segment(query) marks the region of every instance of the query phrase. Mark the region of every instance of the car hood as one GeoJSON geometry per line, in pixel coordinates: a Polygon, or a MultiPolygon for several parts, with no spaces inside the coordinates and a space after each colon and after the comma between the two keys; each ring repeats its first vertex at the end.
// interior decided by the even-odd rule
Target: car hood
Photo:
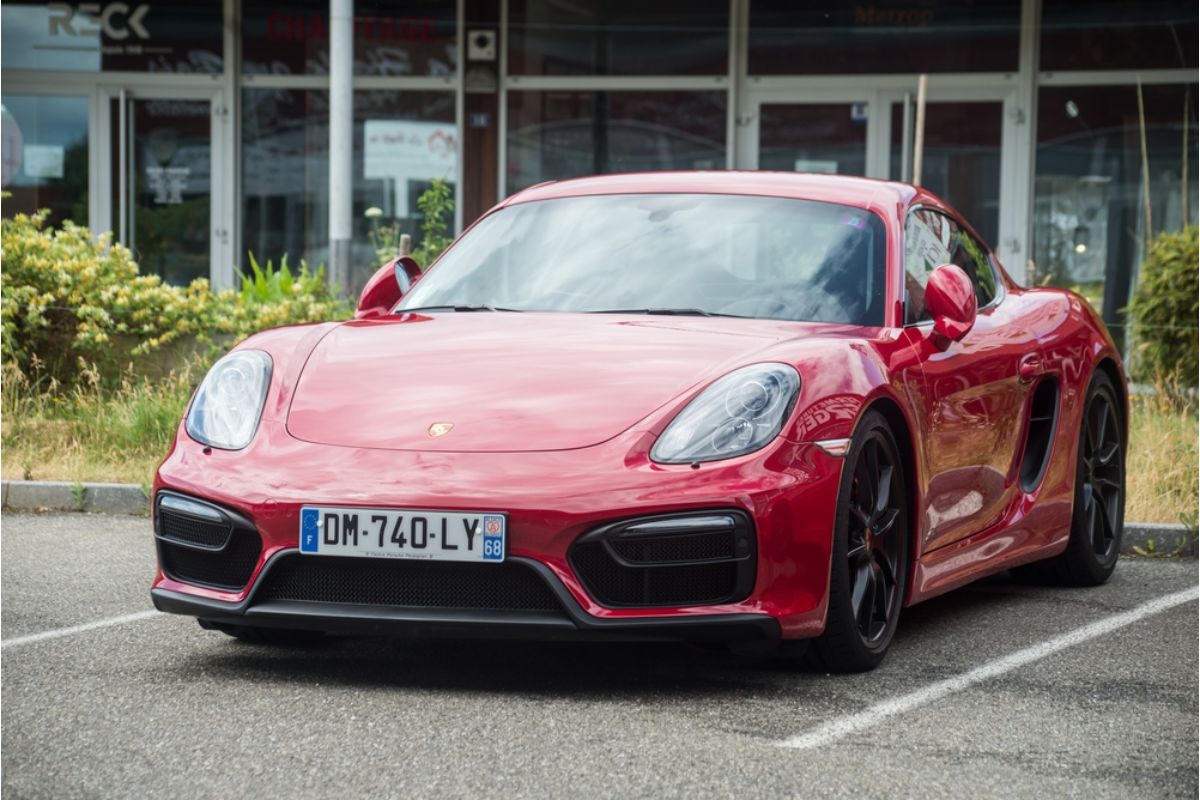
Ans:
{"type": "Polygon", "coordinates": [[[799,332],[797,324],[756,320],[608,315],[477,312],[403,316],[384,320],[349,322],[333,330],[314,348],[297,381],[287,419],[287,429],[295,438],[321,444],[404,450],[498,452],[575,449],[610,440],[700,382],[755,359],[756,354],[799,332]]]}

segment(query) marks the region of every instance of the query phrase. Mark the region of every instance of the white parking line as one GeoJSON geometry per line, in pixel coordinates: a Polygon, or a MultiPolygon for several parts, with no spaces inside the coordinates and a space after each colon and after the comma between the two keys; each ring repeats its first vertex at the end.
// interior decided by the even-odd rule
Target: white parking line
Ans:
{"type": "Polygon", "coordinates": [[[822,746],[868,729],[885,719],[920,707],[1068,648],[1132,624],[1142,619],[1200,598],[1200,587],[1193,587],[1151,600],[1133,609],[1110,616],[1000,658],[966,672],[872,706],[860,712],[824,723],[811,730],[777,743],[781,748],[810,749],[822,746]]]}
{"type": "Polygon", "coordinates": [[[168,616],[156,610],[148,610],[77,625],[6,639],[0,642],[0,648],[6,649],[12,646],[27,644],[39,641],[67,636],[100,628],[123,624],[151,618],[156,616],[164,618],[168,616]]]}

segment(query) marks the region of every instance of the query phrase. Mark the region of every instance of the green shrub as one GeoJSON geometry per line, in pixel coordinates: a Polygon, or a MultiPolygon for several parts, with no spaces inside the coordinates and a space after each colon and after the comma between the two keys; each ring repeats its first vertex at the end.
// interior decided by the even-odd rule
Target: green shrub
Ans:
{"type": "Polygon", "coordinates": [[[154,351],[176,343],[190,350],[212,351],[250,333],[284,324],[348,317],[351,309],[344,301],[331,296],[319,273],[311,275],[302,267],[299,279],[281,269],[256,280],[244,298],[234,291],[213,292],[204,278],[182,287],[164,284],[158,275],[141,275],[128,249],[111,241],[107,233],[94,240],[86,228],[67,222],[58,231],[46,227],[46,211],[31,216],[22,214],[0,222],[0,249],[4,267],[0,282],[0,318],[3,330],[2,361],[30,378],[34,385],[68,387],[76,383],[82,363],[98,371],[100,384],[110,386],[154,351]]]}
{"type": "Polygon", "coordinates": [[[431,187],[423,192],[416,202],[423,216],[422,235],[421,245],[414,250],[411,255],[423,268],[427,268],[446,248],[454,239],[448,232],[453,219],[454,205],[453,193],[448,183],[441,179],[434,179],[431,187]]]}
{"type": "Polygon", "coordinates": [[[1128,309],[1134,343],[1132,348],[1131,371],[1136,380],[1176,381],[1195,387],[1200,366],[1197,320],[1200,311],[1200,260],[1198,256],[1198,228],[1190,226],[1180,232],[1163,232],[1151,242],[1148,254],[1142,265],[1137,289],[1128,309]]]}

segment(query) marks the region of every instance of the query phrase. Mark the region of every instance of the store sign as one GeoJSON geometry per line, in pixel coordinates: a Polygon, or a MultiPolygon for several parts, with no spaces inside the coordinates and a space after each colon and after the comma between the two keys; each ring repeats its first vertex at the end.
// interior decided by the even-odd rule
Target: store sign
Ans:
{"type": "Polygon", "coordinates": [[[435,178],[455,180],[457,169],[457,128],[451,123],[396,120],[367,120],[364,124],[364,177],[368,179],[387,179],[395,182],[395,217],[408,217],[409,183],[415,181],[426,182],[435,178]]]}
{"type": "Polygon", "coordinates": [[[3,41],[2,62],[5,69],[169,72],[214,74],[223,70],[223,4],[214,0],[198,0],[185,4],[154,0],[150,2],[115,0],[108,2],[22,2],[18,0],[1,5],[3,41]]]}
{"type": "Polygon", "coordinates": [[[36,179],[61,179],[64,175],[64,147],[55,145],[26,144],[23,149],[23,170],[26,176],[36,179]]]}
{"type": "Polygon", "coordinates": [[[112,2],[105,5],[97,3],[83,3],[77,4],[49,3],[49,35],[92,36],[101,33],[111,39],[119,41],[127,39],[132,34],[141,39],[150,39],[150,34],[143,22],[150,9],[150,4],[140,4],[132,8],[124,2],[112,2]]]}

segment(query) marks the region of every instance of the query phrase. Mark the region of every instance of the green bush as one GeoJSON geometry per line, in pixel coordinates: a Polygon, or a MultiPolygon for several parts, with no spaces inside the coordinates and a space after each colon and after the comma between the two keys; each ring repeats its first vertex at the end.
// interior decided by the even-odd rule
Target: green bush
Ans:
{"type": "Polygon", "coordinates": [[[1190,226],[1181,231],[1161,233],[1151,243],[1147,257],[1143,262],[1136,292],[1127,310],[1130,316],[1133,341],[1131,371],[1136,380],[1178,382],[1195,387],[1200,366],[1197,320],[1200,309],[1200,259],[1198,255],[1198,228],[1190,226]]]}
{"type": "Polygon", "coordinates": [[[423,268],[427,268],[450,244],[454,238],[448,232],[453,219],[454,207],[454,197],[449,185],[445,180],[434,179],[431,187],[423,192],[417,200],[417,205],[423,216],[422,235],[421,245],[414,250],[411,255],[423,268]]]}
{"type": "Polygon", "coordinates": [[[86,228],[67,222],[58,231],[46,227],[46,211],[31,216],[22,214],[0,222],[0,250],[4,267],[0,282],[0,316],[3,332],[2,356],[6,369],[13,366],[38,386],[73,386],[84,363],[99,371],[101,385],[110,385],[152,353],[172,344],[213,352],[223,344],[256,331],[285,324],[347,317],[351,309],[344,301],[331,296],[323,281],[302,269],[299,280],[283,269],[264,276],[261,291],[256,277],[245,298],[233,291],[213,292],[204,278],[182,287],[164,284],[158,275],[141,275],[128,249],[111,241],[107,233],[94,240],[86,228]]]}

